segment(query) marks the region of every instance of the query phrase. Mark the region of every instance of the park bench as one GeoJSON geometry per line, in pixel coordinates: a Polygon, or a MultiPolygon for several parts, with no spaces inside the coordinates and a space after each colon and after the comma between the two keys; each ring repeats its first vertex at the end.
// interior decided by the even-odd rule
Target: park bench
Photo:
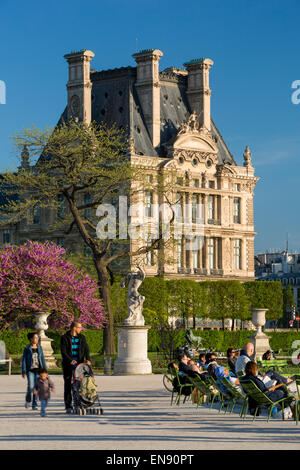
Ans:
{"type": "Polygon", "coordinates": [[[8,375],[11,375],[12,361],[13,360],[9,357],[10,358],[2,359],[0,361],[0,365],[3,364],[9,363],[8,364],[8,375]]]}

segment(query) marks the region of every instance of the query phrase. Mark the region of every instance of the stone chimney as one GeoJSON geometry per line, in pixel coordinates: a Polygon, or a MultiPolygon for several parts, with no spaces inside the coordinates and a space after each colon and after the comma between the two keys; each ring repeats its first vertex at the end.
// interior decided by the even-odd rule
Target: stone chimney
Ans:
{"type": "Polygon", "coordinates": [[[69,79],[67,83],[68,103],[67,119],[77,119],[80,121],[84,121],[89,125],[91,121],[91,90],[92,84],[90,78],[90,63],[95,54],[89,50],[82,50],[80,51],[76,51],[66,55],[63,57],[68,61],[69,67],[69,79]]]}
{"type": "Polygon", "coordinates": [[[211,59],[205,58],[196,59],[184,64],[188,72],[188,86],[187,95],[192,113],[194,110],[199,116],[199,125],[204,127],[210,131],[211,130],[210,99],[211,91],[209,87],[209,71],[214,62],[211,59]]]}
{"type": "Polygon", "coordinates": [[[146,125],[154,147],[158,147],[160,144],[160,94],[159,71],[159,62],[160,58],[163,54],[159,49],[147,49],[133,55],[133,56],[137,64],[137,80],[135,85],[142,109],[146,125]]]}

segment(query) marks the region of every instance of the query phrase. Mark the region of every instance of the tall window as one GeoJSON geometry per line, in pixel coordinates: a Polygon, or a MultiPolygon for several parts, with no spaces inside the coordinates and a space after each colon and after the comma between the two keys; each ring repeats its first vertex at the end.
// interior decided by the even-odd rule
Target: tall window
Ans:
{"type": "Polygon", "coordinates": [[[214,269],[215,267],[214,261],[215,257],[215,253],[214,240],[213,238],[208,238],[207,243],[208,264],[209,269],[214,269]]]}
{"type": "Polygon", "coordinates": [[[181,239],[177,241],[176,248],[176,259],[178,269],[183,267],[182,257],[183,253],[183,240],[181,237],[181,239]]]}
{"type": "Polygon", "coordinates": [[[58,197],[58,202],[57,217],[60,219],[62,219],[64,214],[64,196],[61,194],[59,194],[58,197]]]}
{"type": "Polygon", "coordinates": [[[39,224],[40,222],[40,205],[38,204],[36,204],[33,210],[33,224],[39,224]]]}
{"type": "Polygon", "coordinates": [[[192,241],[194,246],[192,247],[194,248],[191,253],[191,262],[192,266],[191,266],[194,270],[196,267],[196,269],[200,267],[199,264],[199,256],[200,242],[199,237],[195,237],[192,241]]]}
{"type": "MultiPolygon", "coordinates": [[[[91,197],[90,193],[85,193],[84,198],[84,204],[86,205],[91,203],[91,197]]],[[[84,217],[87,218],[91,217],[91,208],[86,208],[84,211],[84,217]]]]}
{"type": "Polygon", "coordinates": [[[234,242],[234,267],[236,270],[240,270],[241,268],[241,240],[239,239],[235,239],[234,242]]]}
{"type": "Polygon", "coordinates": [[[8,229],[4,229],[3,232],[3,244],[11,243],[10,242],[10,230],[8,229]]]}
{"type": "Polygon", "coordinates": [[[152,217],[152,211],[153,197],[153,193],[150,191],[146,191],[145,194],[145,217],[152,217]]]}
{"type": "Polygon", "coordinates": [[[241,202],[240,198],[234,198],[234,223],[240,224],[240,200],[241,202]]]}
{"type": "Polygon", "coordinates": [[[197,194],[193,194],[192,199],[192,223],[196,223],[197,222],[198,214],[198,196],[197,194]]]}
{"type": "MultiPolygon", "coordinates": [[[[154,259],[154,252],[152,251],[147,251],[145,255],[145,264],[148,266],[153,266],[155,264],[154,259]]],[[[146,247],[147,247],[151,246],[152,242],[151,238],[149,237],[146,242],[146,247]]]]}
{"type": "Polygon", "coordinates": [[[209,194],[207,202],[208,212],[208,220],[214,220],[215,216],[214,209],[214,196],[210,195],[209,194]]]}

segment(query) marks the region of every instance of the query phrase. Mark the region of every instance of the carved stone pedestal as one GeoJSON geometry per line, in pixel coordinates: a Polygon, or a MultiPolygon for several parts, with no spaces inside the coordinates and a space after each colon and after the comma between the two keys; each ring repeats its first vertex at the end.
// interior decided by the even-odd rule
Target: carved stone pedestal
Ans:
{"type": "Polygon", "coordinates": [[[255,350],[254,354],[255,360],[263,358],[261,357],[266,351],[271,349],[269,342],[269,337],[262,332],[262,328],[265,324],[265,313],[268,309],[252,309],[252,320],[253,324],[257,327],[257,332],[252,335],[249,339],[253,343],[255,350]]]}
{"type": "Polygon", "coordinates": [[[152,327],[146,326],[122,326],[117,327],[118,333],[118,357],[114,364],[114,375],[144,375],[152,373],[152,365],[147,355],[148,345],[147,337],[148,335],[148,330],[152,327]]]}
{"type": "Polygon", "coordinates": [[[53,340],[45,336],[44,337],[40,337],[40,344],[43,350],[44,355],[47,367],[47,369],[57,369],[58,367],[56,361],[56,360],[53,355],[53,351],[52,346],[51,344],[53,340]]]}
{"type": "Polygon", "coordinates": [[[45,335],[45,332],[48,328],[47,319],[50,314],[45,312],[40,313],[36,314],[36,327],[40,341],[39,341],[43,351],[47,367],[47,369],[54,369],[58,368],[56,361],[53,355],[53,350],[51,344],[53,340],[45,335]]]}

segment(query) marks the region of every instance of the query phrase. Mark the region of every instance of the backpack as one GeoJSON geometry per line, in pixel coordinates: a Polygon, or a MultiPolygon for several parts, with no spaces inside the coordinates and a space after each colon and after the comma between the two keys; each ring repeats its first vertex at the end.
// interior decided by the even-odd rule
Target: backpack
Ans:
{"type": "Polygon", "coordinates": [[[85,400],[87,400],[91,402],[94,402],[98,395],[97,392],[97,388],[94,377],[90,376],[86,376],[81,380],[78,392],[79,392],[80,397],[85,400]]]}

